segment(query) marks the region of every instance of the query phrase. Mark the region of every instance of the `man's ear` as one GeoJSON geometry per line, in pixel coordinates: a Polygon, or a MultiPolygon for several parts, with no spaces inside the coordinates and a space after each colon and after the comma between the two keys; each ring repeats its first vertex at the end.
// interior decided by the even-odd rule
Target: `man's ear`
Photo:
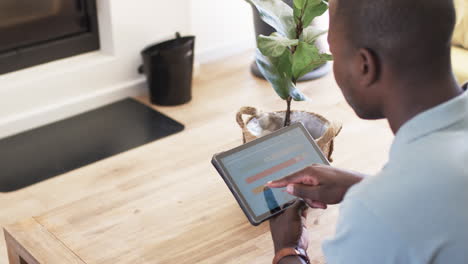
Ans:
{"type": "Polygon", "coordinates": [[[359,51],[359,59],[360,61],[359,72],[361,76],[360,80],[362,86],[366,87],[371,85],[379,79],[379,73],[380,64],[378,58],[372,50],[365,48],[361,48],[359,51]]]}

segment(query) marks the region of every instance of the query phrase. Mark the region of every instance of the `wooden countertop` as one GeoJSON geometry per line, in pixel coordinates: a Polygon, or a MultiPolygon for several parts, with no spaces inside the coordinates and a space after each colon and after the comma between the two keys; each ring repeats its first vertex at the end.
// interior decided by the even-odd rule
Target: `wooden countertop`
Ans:
{"type": "MultiPolygon", "coordinates": [[[[283,110],[286,104],[277,97],[267,82],[254,78],[249,72],[249,64],[253,56],[250,52],[229,59],[202,66],[199,76],[194,81],[192,103],[176,107],[154,107],[158,110],[185,124],[187,129],[182,132],[13,193],[0,194],[0,224],[6,227],[11,255],[21,254],[27,263],[82,263],[90,264],[119,263],[271,263],[273,249],[267,223],[255,228],[250,225],[222,180],[210,164],[212,154],[241,144],[241,131],[235,121],[235,114],[241,106],[253,106],[266,111],[283,110]]],[[[390,144],[393,137],[385,121],[360,121],[347,105],[335,83],[332,74],[319,80],[299,85],[310,98],[311,102],[293,103],[293,109],[317,112],[332,120],[343,122],[344,129],[336,141],[335,166],[371,173],[378,171],[386,161],[390,144]]],[[[322,263],[321,240],[333,233],[338,211],[336,206],[325,211],[311,210],[309,217],[311,244],[309,251],[314,263],[322,263]]],[[[5,244],[0,243],[0,263],[6,262],[5,244]]],[[[140,101],[147,102],[147,98],[141,97],[140,101]]]]}

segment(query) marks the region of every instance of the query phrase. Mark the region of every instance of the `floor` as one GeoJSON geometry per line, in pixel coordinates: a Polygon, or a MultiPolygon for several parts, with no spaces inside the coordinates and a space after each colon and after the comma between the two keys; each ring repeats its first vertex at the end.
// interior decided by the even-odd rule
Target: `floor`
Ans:
{"type": "MultiPolygon", "coordinates": [[[[248,52],[234,57],[202,66],[199,75],[194,79],[193,100],[189,104],[177,107],[154,107],[159,111],[177,120],[186,125],[186,130],[197,129],[206,126],[207,119],[232,119],[235,125],[234,115],[241,106],[254,106],[264,110],[281,110],[285,107],[285,103],[277,97],[267,82],[256,79],[249,73],[249,65],[253,57],[252,52],[248,52]],[[265,98],[262,102],[251,99],[252,92],[265,98]],[[193,114],[193,107],[197,107],[197,113],[193,114]],[[241,97],[237,96],[242,89],[241,97]],[[237,91],[234,96],[232,91],[237,91]]],[[[148,153],[134,149],[118,155],[15,192],[0,195],[0,226],[12,223],[24,218],[41,214],[52,209],[101,191],[113,185],[117,185],[133,175],[140,175],[146,172],[138,165],[148,158],[148,153]]],[[[385,121],[365,121],[358,119],[346,103],[337,86],[331,73],[322,79],[298,85],[312,100],[308,102],[293,103],[293,108],[317,112],[325,116],[330,116],[343,122],[344,128],[341,134],[336,141],[336,151],[342,157],[333,164],[336,166],[351,169],[367,168],[363,173],[375,173],[383,164],[379,161],[387,159],[389,145],[393,137],[385,121]],[[352,139],[364,130],[373,132],[373,137],[364,142],[358,142],[352,139]],[[358,148],[363,144],[372,144],[375,153],[361,153],[358,148]],[[366,156],[361,161],[355,156],[366,156]]],[[[0,263],[7,263],[5,246],[3,240],[3,231],[0,231],[0,263]]],[[[136,98],[143,102],[148,103],[147,97],[136,98]]],[[[239,144],[241,143],[240,132],[239,128],[239,144]]]]}
{"type": "Polygon", "coordinates": [[[3,164],[0,176],[0,193],[6,193],[18,190],[34,184],[110,157],[126,151],[152,142],[183,130],[184,126],[147,106],[131,98],[127,98],[85,113],[0,140],[0,160],[3,164]]]}

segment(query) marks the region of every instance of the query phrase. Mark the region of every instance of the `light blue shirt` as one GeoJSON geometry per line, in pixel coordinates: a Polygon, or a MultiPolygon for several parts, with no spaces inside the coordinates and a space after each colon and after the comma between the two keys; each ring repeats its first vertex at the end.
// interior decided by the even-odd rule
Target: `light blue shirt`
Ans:
{"type": "Polygon", "coordinates": [[[323,248],[328,264],[370,264],[405,263],[464,264],[468,263],[468,91],[464,94],[418,115],[403,125],[397,133],[392,145],[388,163],[377,176],[367,178],[350,189],[342,203],[335,237],[323,243],[323,248]]]}

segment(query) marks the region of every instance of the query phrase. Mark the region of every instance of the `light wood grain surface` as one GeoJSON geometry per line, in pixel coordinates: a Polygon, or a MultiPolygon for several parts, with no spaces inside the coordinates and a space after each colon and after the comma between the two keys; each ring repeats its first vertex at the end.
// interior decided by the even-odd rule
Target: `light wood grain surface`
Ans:
{"type": "MultiPolygon", "coordinates": [[[[84,263],[88,264],[127,263],[270,263],[273,255],[268,223],[255,228],[250,225],[222,180],[209,163],[213,154],[241,144],[241,131],[235,121],[235,114],[241,106],[253,106],[266,111],[283,110],[286,104],[276,96],[267,82],[251,77],[248,66],[253,56],[250,52],[208,65],[203,65],[193,87],[194,98],[189,104],[175,107],[154,107],[158,110],[185,124],[186,130],[178,134],[154,142],[13,193],[0,194],[0,224],[5,227],[16,243],[20,244],[40,263],[84,263]]],[[[335,166],[372,174],[379,170],[386,162],[392,135],[385,121],[360,121],[344,100],[331,74],[319,80],[300,84],[300,88],[311,98],[310,102],[293,103],[293,109],[317,112],[331,120],[342,121],[344,129],[336,141],[335,166]]],[[[332,235],[339,209],[335,206],[325,211],[311,210],[308,222],[312,242],[309,251],[314,263],[323,263],[320,245],[323,239],[332,235]]],[[[7,256],[4,241],[0,245],[0,263],[6,263],[7,256]]],[[[147,104],[147,97],[137,98],[147,104]]]]}

